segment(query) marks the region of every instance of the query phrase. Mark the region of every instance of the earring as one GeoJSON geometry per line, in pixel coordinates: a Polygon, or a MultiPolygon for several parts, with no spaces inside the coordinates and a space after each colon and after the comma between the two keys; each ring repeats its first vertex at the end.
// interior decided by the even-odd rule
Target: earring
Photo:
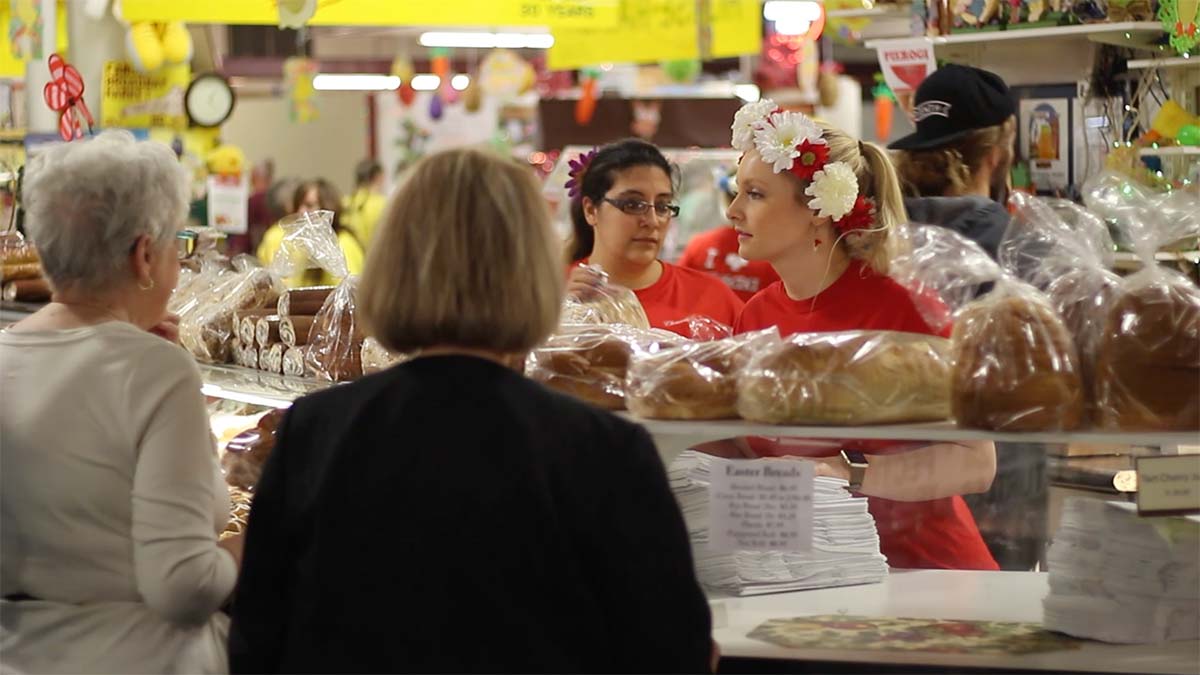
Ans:
{"type": "Polygon", "coordinates": [[[818,250],[821,244],[822,244],[822,240],[819,238],[814,238],[813,249],[814,251],[818,250]]]}
{"type": "Polygon", "coordinates": [[[149,285],[143,285],[140,281],[138,284],[138,288],[143,291],[148,291],[154,289],[155,283],[153,279],[149,279],[149,285]]]}

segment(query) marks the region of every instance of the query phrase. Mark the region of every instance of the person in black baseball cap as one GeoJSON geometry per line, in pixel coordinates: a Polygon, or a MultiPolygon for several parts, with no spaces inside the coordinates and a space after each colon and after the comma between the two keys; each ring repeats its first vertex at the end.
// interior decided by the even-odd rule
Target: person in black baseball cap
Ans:
{"type": "Polygon", "coordinates": [[[916,131],[889,145],[894,150],[897,170],[906,194],[905,204],[911,222],[941,225],[955,230],[982,245],[993,257],[1009,221],[1006,207],[1008,177],[1012,163],[1016,124],[1016,104],[1009,88],[997,74],[971,67],[951,64],[938,69],[922,82],[915,95],[913,113],[916,131]]]}

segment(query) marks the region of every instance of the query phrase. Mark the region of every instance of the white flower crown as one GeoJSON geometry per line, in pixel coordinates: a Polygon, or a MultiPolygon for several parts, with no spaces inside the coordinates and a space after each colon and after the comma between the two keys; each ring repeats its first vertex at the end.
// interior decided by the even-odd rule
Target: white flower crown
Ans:
{"type": "Polygon", "coordinates": [[[827,217],[836,222],[854,210],[859,199],[859,184],[855,173],[846,162],[828,162],[828,142],[823,138],[821,127],[802,113],[781,110],[772,100],[765,99],[743,106],[735,115],[732,126],[732,146],[743,153],[756,149],[764,162],[771,164],[775,173],[789,171],[809,183],[804,193],[810,197],[809,206],[820,217],[827,217]]]}

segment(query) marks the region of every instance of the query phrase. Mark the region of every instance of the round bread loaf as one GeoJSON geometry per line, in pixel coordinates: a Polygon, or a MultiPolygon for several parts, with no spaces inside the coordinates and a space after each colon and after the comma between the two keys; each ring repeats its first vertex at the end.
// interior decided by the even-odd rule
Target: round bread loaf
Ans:
{"type": "Polygon", "coordinates": [[[1200,290],[1183,278],[1162,277],[1156,282],[1128,289],[1112,304],[1099,346],[1095,380],[1098,423],[1102,428],[1132,430],[1200,430],[1200,290]]]}
{"type": "Polygon", "coordinates": [[[608,326],[564,326],[562,332],[551,337],[546,344],[532,352],[528,358],[527,375],[536,381],[606,409],[621,410],[625,408],[625,381],[630,359],[636,349],[653,353],[669,345],[678,344],[681,338],[661,331],[639,331],[622,325],[608,326]]]}
{"type": "Polygon", "coordinates": [[[724,419],[737,417],[737,376],[749,357],[745,341],[732,338],[710,342],[690,343],[651,354],[637,353],[631,360],[626,380],[626,405],[630,412],[643,417],[657,419],[724,419]]]}
{"type": "Polygon", "coordinates": [[[1000,285],[989,295],[968,305],[956,322],[952,338],[955,362],[952,390],[953,415],[960,426],[1009,431],[1069,430],[1079,428],[1083,420],[1083,392],[1075,346],[1063,323],[1047,300],[1031,287],[1014,282],[1000,285]]]}
{"type": "Polygon", "coordinates": [[[847,425],[930,421],[948,419],[950,411],[949,400],[950,361],[948,340],[939,337],[887,331],[860,331],[852,332],[796,335],[753,356],[739,378],[737,410],[744,419],[774,424],[847,425]]]}
{"type": "Polygon", "coordinates": [[[1063,321],[1076,347],[1084,396],[1085,420],[1095,419],[1094,373],[1099,346],[1110,309],[1120,293],[1120,277],[1108,271],[1095,268],[1080,268],[1058,276],[1047,286],[1045,293],[1063,321]]]}

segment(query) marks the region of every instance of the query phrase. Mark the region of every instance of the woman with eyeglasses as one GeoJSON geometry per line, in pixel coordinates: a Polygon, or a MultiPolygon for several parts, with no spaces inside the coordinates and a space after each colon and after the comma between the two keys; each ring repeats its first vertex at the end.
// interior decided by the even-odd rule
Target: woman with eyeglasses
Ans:
{"type": "Polygon", "coordinates": [[[731,327],[744,303],[717,277],[661,261],[658,257],[672,219],[678,215],[673,167],[655,146],[635,138],[607,145],[575,160],[568,187],[571,191],[573,236],[569,244],[569,260],[573,266],[567,292],[584,301],[595,296],[603,280],[592,268],[601,267],[609,282],[632,289],[640,301],[652,326],[675,331],[690,337],[687,324],[675,323],[691,315],[702,315],[731,327]]]}
{"type": "Polygon", "coordinates": [[[169,146],[136,140],[126,131],[106,131],[94,139],[51,147],[31,160],[23,192],[28,232],[39,251],[54,297],[44,308],[0,333],[0,495],[0,623],[4,666],[15,672],[225,672],[228,617],[217,611],[233,591],[242,553],[241,536],[217,541],[229,518],[230,499],[218,466],[196,363],[175,342],[177,322],[167,315],[167,304],[180,272],[179,254],[191,251],[196,237],[177,235],[188,213],[188,178],[169,146]]]}

